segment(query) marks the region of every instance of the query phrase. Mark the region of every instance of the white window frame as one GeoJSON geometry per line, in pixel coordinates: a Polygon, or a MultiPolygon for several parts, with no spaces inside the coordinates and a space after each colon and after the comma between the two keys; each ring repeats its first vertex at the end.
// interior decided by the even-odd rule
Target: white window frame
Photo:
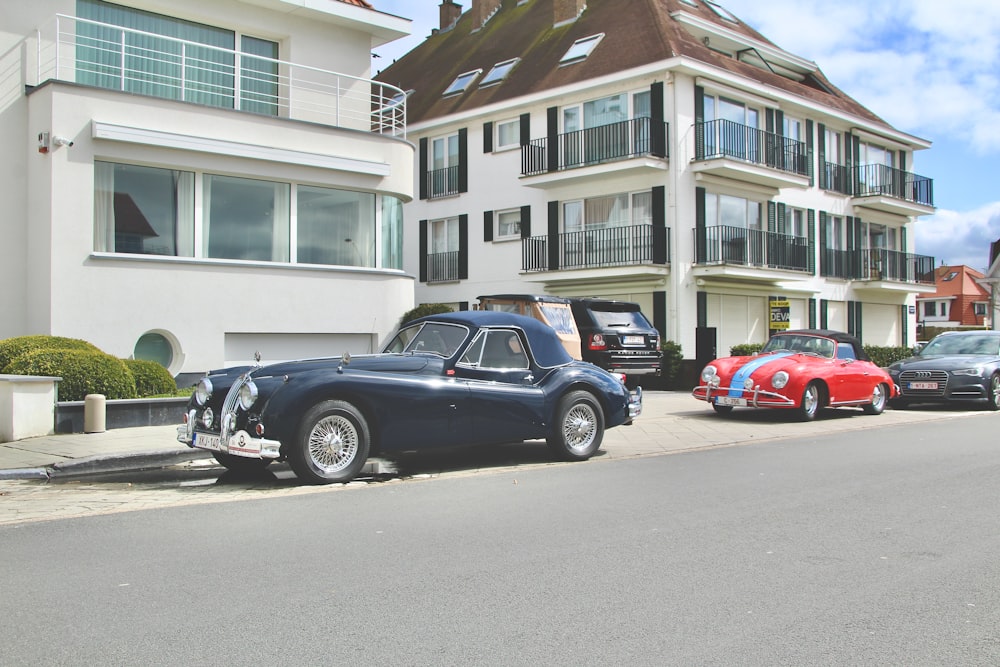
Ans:
{"type": "Polygon", "coordinates": [[[498,152],[508,150],[519,149],[521,144],[520,129],[520,119],[513,119],[495,123],[495,133],[494,152],[498,152]],[[503,129],[501,129],[507,127],[514,127],[513,133],[517,138],[512,142],[504,142],[502,139],[503,129]]]}
{"type": "Polygon", "coordinates": [[[513,69],[514,69],[521,60],[518,56],[495,64],[481,80],[479,84],[480,88],[490,87],[502,83],[513,69]]]}
{"type": "Polygon", "coordinates": [[[521,208],[513,208],[511,209],[498,210],[494,212],[493,220],[494,224],[494,233],[493,238],[494,242],[502,242],[514,240],[519,240],[521,237],[521,208]],[[516,226],[516,231],[504,233],[502,217],[515,215],[517,219],[516,226]]]}
{"type": "Polygon", "coordinates": [[[592,53],[599,43],[603,40],[605,33],[599,33],[583,38],[577,39],[566,52],[560,60],[560,66],[572,64],[583,61],[592,53]]]}
{"type": "Polygon", "coordinates": [[[445,90],[442,94],[443,97],[448,97],[460,94],[465,92],[482,72],[482,68],[477,69],[459,74],[445,90]]]}

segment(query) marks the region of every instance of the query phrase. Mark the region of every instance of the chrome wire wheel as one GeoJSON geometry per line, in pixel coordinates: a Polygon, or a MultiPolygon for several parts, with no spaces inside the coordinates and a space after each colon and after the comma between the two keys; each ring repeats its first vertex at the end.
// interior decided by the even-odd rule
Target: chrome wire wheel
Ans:
{"type": "Polygon", "coordinates": [[[568,448],[574,452],[579,453],[585,452],[593,442],[597,434],[598,428],[598,420],[595,409],[588,403],[576,403],[567,413],[562,424],[563,436],[568,448]]]}
{"type": "Polygon", "coordinates": [[[358,453],[359,445],[359,437],[358,432],[353,423],[346,417],[339,415],[331,415],[320,420],[313,427],[308,438],[308,448],[309,456],[314,466],[320,471],[327,474],[341,471],[348,467],[355,459],[358,453]]]}

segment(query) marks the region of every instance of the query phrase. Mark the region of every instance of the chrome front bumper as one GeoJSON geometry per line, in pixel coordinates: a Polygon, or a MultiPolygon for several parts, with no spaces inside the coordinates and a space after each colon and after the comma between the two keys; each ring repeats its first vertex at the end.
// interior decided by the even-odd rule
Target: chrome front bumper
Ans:
{"type": "MultiPolygon", "coordinates": [[[[751,389],[739,389],[741,396],[737,397],[746,401],[745,406],[750,407],[795,407],[795,401],[783,395],[773,392],[761,390],[758,386],[751,389]]],[[[691,395],[695,398],[710,403],[716,403],[712,397],[728,397],[731,390],[737,388],[723,387],[714,387],[707,385],[702,385],[694,388],[691,395]]],[[[724,405],[729,405],[729,403],[720,403],[724,405]]]]}
{"type": "Polygon", "coordinates": [[[280,457],[281,441],[255,437],[245,431],[241,430],[231,434],[223,433],[219,435],[207,433],[200,433],[194,430],[193,423],[193,418],[189,416],[188,423],[177,425],[177,440],[189,447],[218,452],[247,458],[266,459],[276,459],[280,457]]]}
{"type": "Polygon", "coordinates": [[[630,420],[640,415],[642,411],[642,391],[641,387],[637,387],[636,389],[629,392],[628,399],[628,414],[630,420]]]}

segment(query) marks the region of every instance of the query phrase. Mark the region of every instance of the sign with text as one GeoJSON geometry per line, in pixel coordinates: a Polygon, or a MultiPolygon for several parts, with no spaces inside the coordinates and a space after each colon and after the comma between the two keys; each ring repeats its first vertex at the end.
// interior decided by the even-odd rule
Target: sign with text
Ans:
{"type": "Polygon", "coordinates": [[[772,334],[776,332],[790,329],[790,302],[786,299],[771,299],[769,302],[769,329],[772,334]]]}

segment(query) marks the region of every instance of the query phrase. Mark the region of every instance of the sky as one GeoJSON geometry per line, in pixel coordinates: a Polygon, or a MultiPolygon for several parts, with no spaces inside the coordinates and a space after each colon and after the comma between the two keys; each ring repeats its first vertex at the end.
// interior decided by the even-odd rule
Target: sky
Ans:
{"type": "MultiPolygon", "coordinates": [[[[832,83],[882,118],[895,129],[932,142],[931,148],[917,152],[907,170],[933,179],[935,215],[920,217],[916,227],[915,252],[933,256],[937,264],[966,265],[983,272],[988,266],[990,242],[1000,239],[1000,66],[1000,2],[993,0],[839,0],[718,0],[720,4],[779,47],[816,63],[832,83]]],[[[423,41],[438,25],[440,0],[369,0],[377,10],[412,20],[411,36],[375,49],[373,72],[383,69],[423,41]]],[[[460,2],[464,12],[471,8],[471,0],[460,2]]],[[[600,0],[626,3],[630,0],[600,0]]]]}

